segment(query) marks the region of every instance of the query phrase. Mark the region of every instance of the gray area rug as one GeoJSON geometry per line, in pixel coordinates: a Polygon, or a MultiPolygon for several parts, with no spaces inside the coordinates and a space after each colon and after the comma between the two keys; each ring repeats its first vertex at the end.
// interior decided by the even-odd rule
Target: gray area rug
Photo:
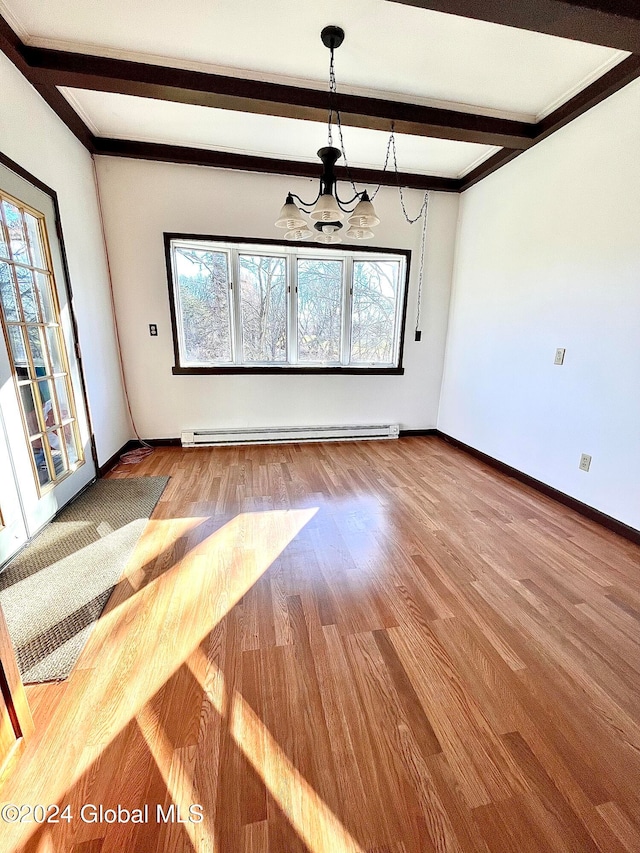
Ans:
{"type": "Polygon", "coordinates": [[[10,563],[0,575],[0,602],[6,618],[24,683],[62,680],[68,676],[100,615],[168,481],[169,477],[142,477],[129,479],[99,480],[83,493],[37,536],[35,540],[10,563]]]}

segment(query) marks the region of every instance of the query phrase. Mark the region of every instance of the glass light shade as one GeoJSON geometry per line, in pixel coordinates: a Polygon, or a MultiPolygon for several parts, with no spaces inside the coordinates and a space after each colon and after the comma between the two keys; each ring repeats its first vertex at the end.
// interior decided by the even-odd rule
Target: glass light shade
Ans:
{"type": "Polygon", "coordinates": [[[307,239],[312,236],[312,231],[306,226],[292,229],[285,233],[285,239],[290,240],[296,240],[298,241],[307,239]]]}
{"type": "Polygon", "coordinates": [[[340,209],[333,195],[329,194],[322,194],[318,200],[313,210],[310,215],[310,218],[315,221],[334,222],[344,218],[344,214],[340,209]]]}
{"type": "Polygon", "coordinates": [[[287,200],[283,206],[275,223],[276,227],[288,229],[290,231],[306,226],[306,221],[301,212],[294,202],[292,198],[288,195],[287,200]]]}
{"type": "Polygon", "coordinates": [[[370,239],[374,237],[374,232],[368,229],[351,226],[345,233],[345,237],[355,239],[361,240],[366,239],[370,239]]]}
{"type": "Polygon", "coordinates": [[[341,243],[342,239],[338,235],[333,233],[329,234],[322,233],[321,235],[317,237],[317,242],[324,244],[332,244],[341,243]]]}
{"type": "Polygon", "coordinates": [[[367,229],[379,224],[380,220],[377,216],[372,202],[366,197],[361,200],[356,206],[348,221],[351,226],[362,229],[367,229]]]}

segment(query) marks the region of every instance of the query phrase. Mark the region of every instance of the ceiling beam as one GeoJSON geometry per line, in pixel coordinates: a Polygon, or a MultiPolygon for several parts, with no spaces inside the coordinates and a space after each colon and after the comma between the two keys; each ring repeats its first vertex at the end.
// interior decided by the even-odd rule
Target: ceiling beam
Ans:
{"type": "Polygon", "coordinates": [[[390,0],[397,3],[489,22],[632,52],[640,53],[640,4],[633,0],[390,0]]]}
{"type": "MultiPolygon", "coordinates": [[[[327,123],[329,92],[324,89],[313,89],[137,62],[26,46],[24,52],[32,73],[42,82],[52,86],[62,86],[143,97],[217,108],[327,123]]],[[[380,130],[388,133],[393,126],[398,133],[521,149],[531,146],[535,127],[532,123],[379,98],[339,93],[337,100],[343,125],[380,130]]]]}
{"type": "Polygon", "coordinates": [[[10,60],[38,92],[85,147],[92,151],[93,135],[69,103],[62,95],[55,86],[44,80],[32,69],[25,56],[26,47],[1,15],[0,18],[0,49],[10,60]]]}
{"type": "MultiPolygon", "coordinates": [[[[585,89],[539,122],[536,126],[534,145],[539,143],[613,94],[640,76],[640,55],[631,55],[585,89]]],[[[516,150],[503,149],[483,162],[478,167],[467,174],[461,181],[461,191],[464,191],[522,153],[516,150]]]]}
{"type": "MultiPolygon", "coordinates": [[[[287,160],[175,145],[95,137],[94,142],[97,154],[174,163],[307,178],[318,180],[321,172],[321,163],[287,160]]],[[[458,193],[461,183],[460,179],[409,173],[398,173],[362,168],[350,167],[348,173],[344,167],[335,167],[337,179],[344,181],[351,179],[358,183],[387,186],[400,186],[404,188],[458,193]]]]}
{"type": "MultiPolygon", "coordinates": [[[[315,178],[318,174],[318,164],[185,147],[95,137],[55,86],[60,85],[109,91],[174,101],[326,121],[327,92],[93,56],[27,47],[0,16],[0,48],[25,76],[91,153],[315,178]]],[[[452,138],[459,132],[463,141],[493,142],[504,147],[461,179],[401,173],[396,177],[393,172],[351,168],[353,179],[363,183],[402,186],[451,192],[464,191],[640,76],[640,55],[631,55],[536,125],[398,102],[340,94],[341,113],[346,124],[388,130],[393,122],[398,132],[452,138]]],[[[468,0],[392,0],[450,12],[466,10],[469,16],[488,19],[487,4],[468,0]]],[[[612,0],[607,7],[625,7],[632,17],[631,1],[612,0]]],[[[526,0],[537,8],[553,0],[526,0]]],[[[589,9],[599,6],[598,0],[581,0],[589,9]]],[[[340,180],[347,180],[345,169],[337,169],[340,180]]],[[[574,3],[557,0],[559,5],[578,6],[574,3]]],[[[491,2],[489,9],[506,4],[491,2]]],[[[490,18],[499,17],[500,11],[493,11],[490,18]]],[[[517,9],[522,0],[513,0],[517,9]]]]}

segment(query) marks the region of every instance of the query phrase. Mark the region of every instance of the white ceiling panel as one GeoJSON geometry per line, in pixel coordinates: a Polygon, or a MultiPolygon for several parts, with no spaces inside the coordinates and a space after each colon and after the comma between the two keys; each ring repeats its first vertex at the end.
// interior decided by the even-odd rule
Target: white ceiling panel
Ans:
{"type": "MultiPolygon", "coordinates": [[[[224,110],[117,94],[62,88],[62,92],[98,136],[174,144],[286,159],[319,162],[315,155],[318,148],[327,144],[327,127],[322,123],[224,110]]],[[[490,146],[439,139],[397,134],[396,141],[399,170],[450,177],[460,176],[499,149],[490,146]]],[[[342,133],[350,165],[381,169],[384,163],[389,135],[380,131],[345,126],[342,133]]],[[[334,145],[340,146],[338,131],[334,128],[334,145]]]]}
{"type": "Polygon", "coordinates": [[[27,43],[192,67],[203,67],[228,73],[323,86],[327,79],[328,53],[319,40],[320,29],[330,23],[344,27],[347,39],[336,55],[337,84],[347,91],[380,93],[430,103],[445,102],[469,106],[502,115],[533,119],[555,107],[628,55],[610,49],[378,0],[317,0],[298,3],[281,0],[137,0],[0,0],[0,7],[27,43]]]}

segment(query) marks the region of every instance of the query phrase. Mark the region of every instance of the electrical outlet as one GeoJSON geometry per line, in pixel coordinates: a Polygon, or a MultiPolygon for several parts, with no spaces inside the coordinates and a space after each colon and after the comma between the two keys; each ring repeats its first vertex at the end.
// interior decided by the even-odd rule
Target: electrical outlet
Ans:
{"type": "Polygon", "coordinates": [[[421,334],[422,334],[420,330],[416,330],[415,333],[415,340],[416,342],[420,342],[421,340],[421,334]]]}
{"type": "Polygon", "coordinates": [[[562,365],[564,361],[565,352],[565,348],[557,348],[555,354],[554,365],[562,365]]]}
{"type": "Polygon", "coordinates": [[[150,336],[158,336],[158,332],[157,325],[155,324],[149,324],[149,332],[150,336]]]}
{"type": "Polygon", "coordinates": [[[587,472],[589,471],[592,458],[589,454],[581,454],[579,466],[580,470],[587,472]]]}

